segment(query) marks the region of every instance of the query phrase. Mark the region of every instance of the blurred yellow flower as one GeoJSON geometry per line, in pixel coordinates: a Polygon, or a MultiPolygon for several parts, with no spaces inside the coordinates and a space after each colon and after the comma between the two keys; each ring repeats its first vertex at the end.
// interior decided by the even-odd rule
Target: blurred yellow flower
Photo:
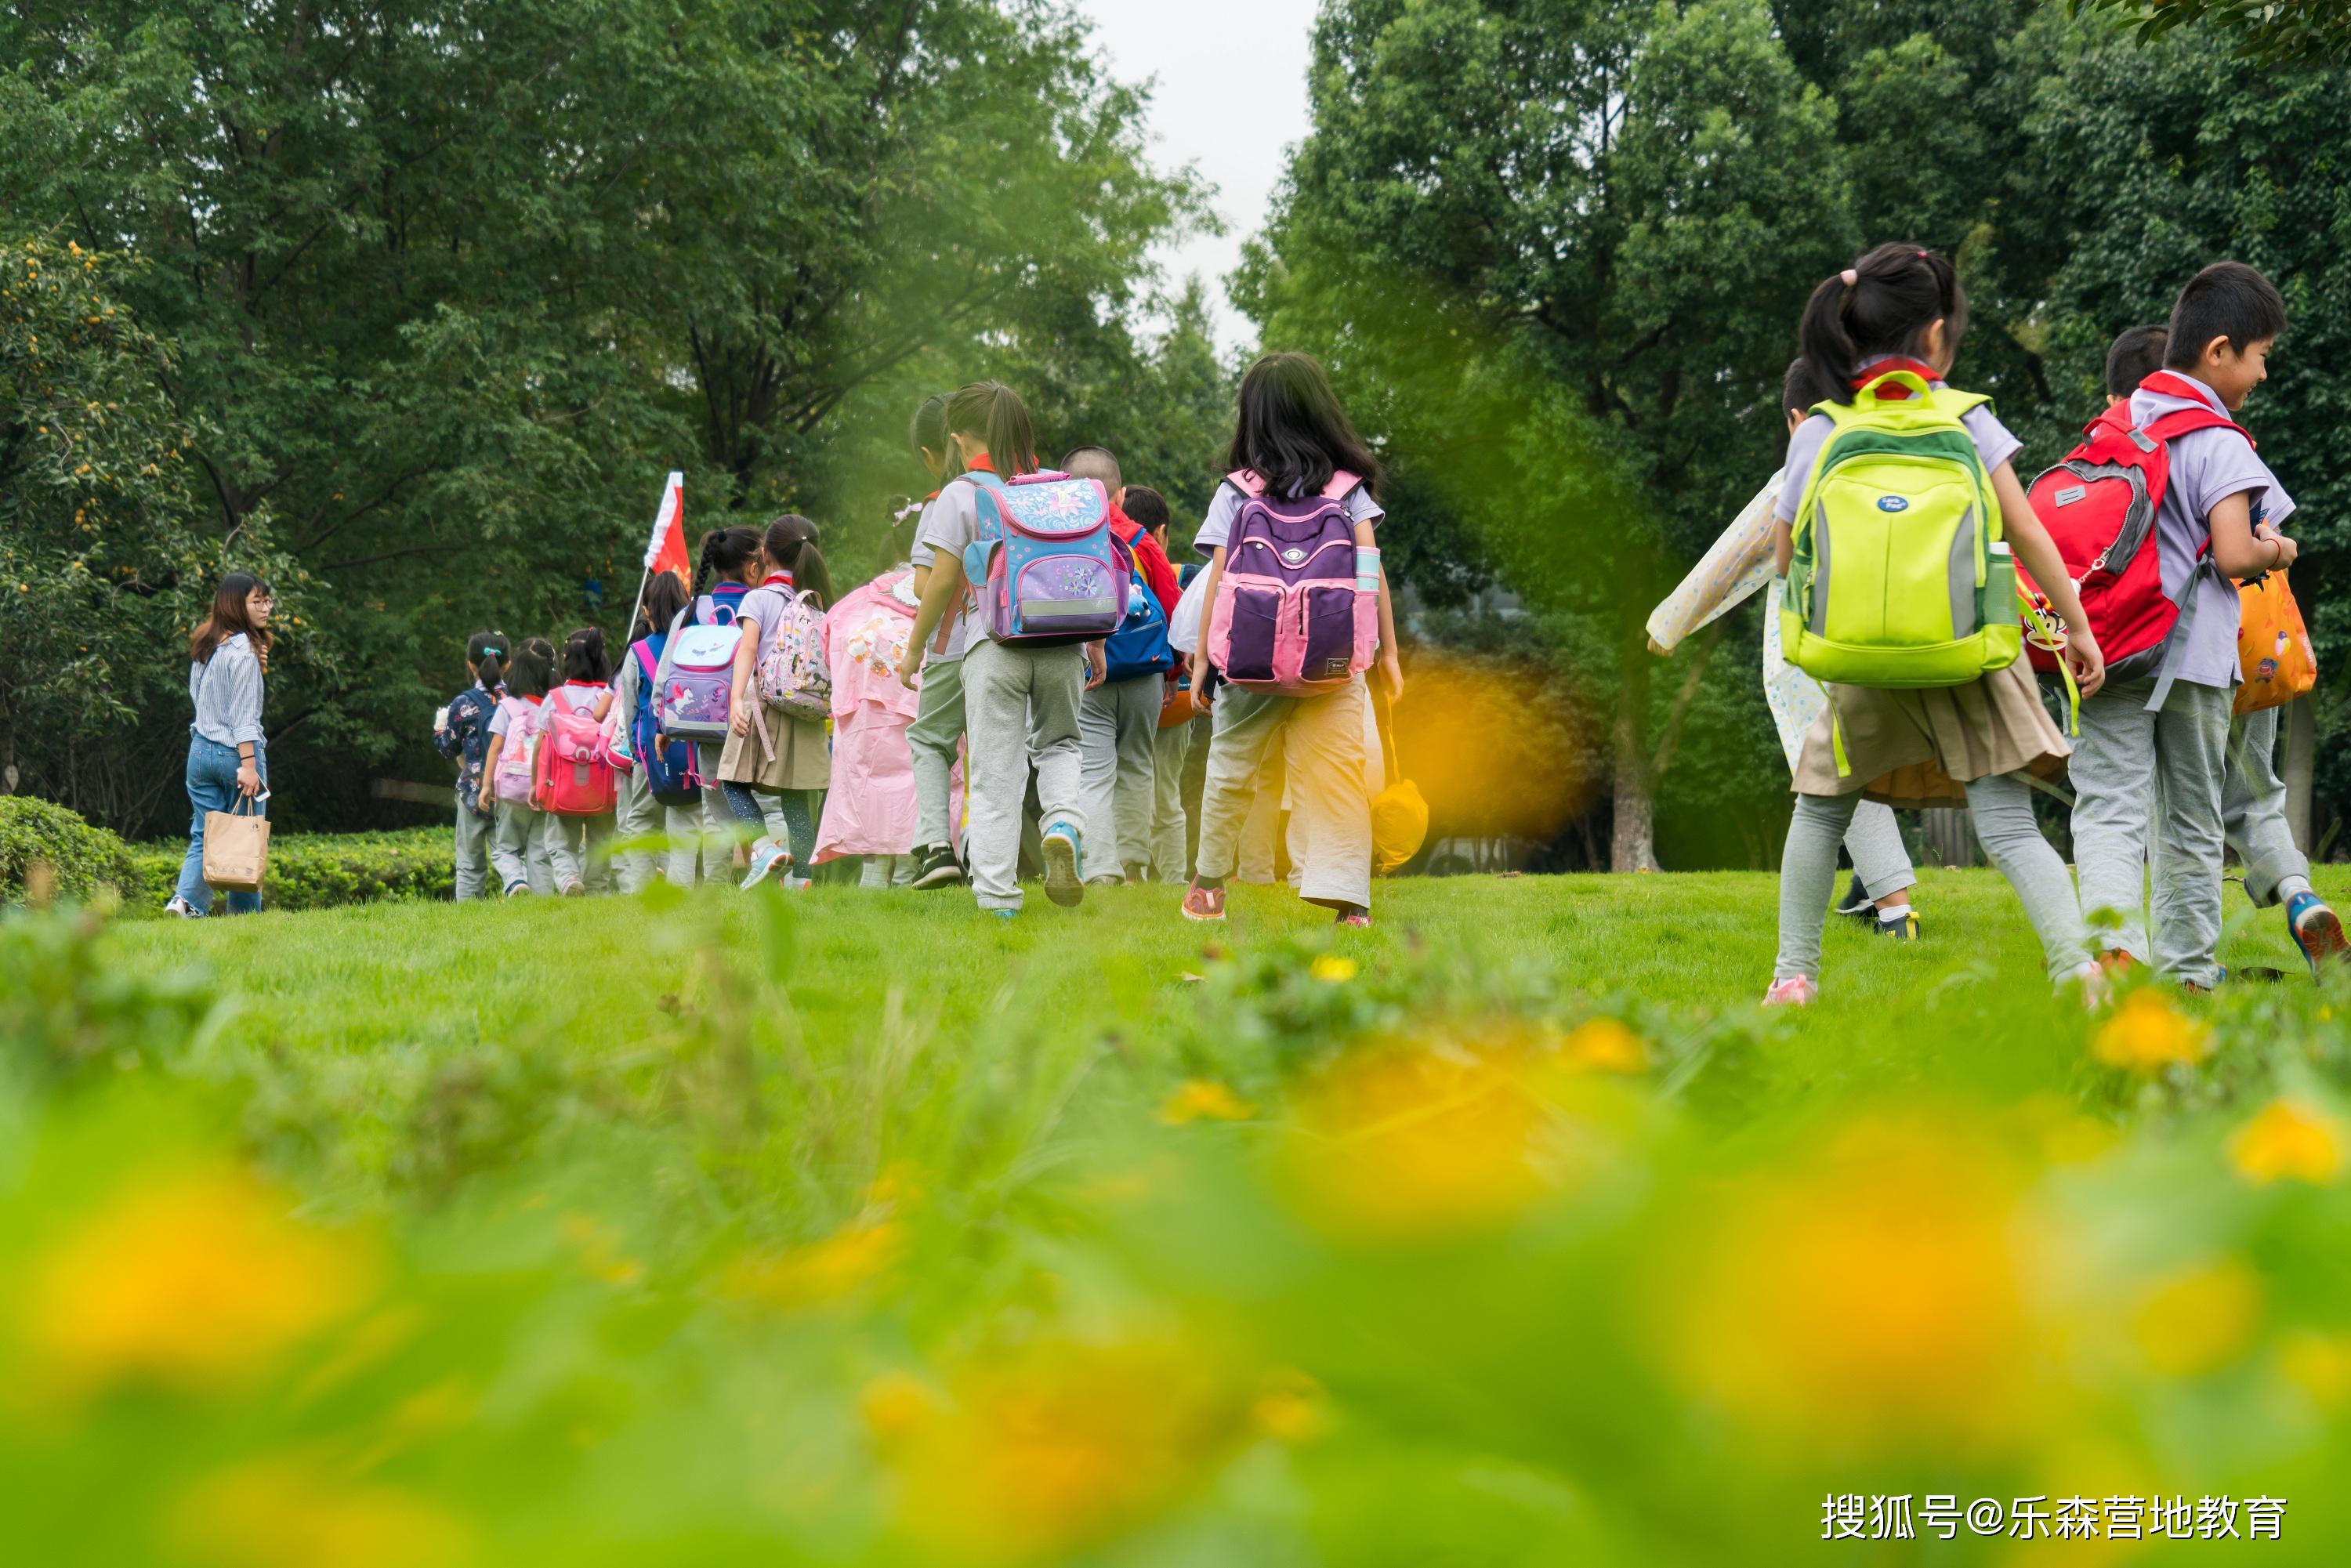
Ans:
{"type": "Polygon", "coordinates": [[[1562,1049],[1565,1061],[1573,1067],[1621,1073],[1637,1073],[1647,1067],[1647,1048],[1641,1037],[1618,1019],[1601,1017],[1583,1023],[1567,1036],[1562,1049]]]}
{"type": "Polygon", "coordinates": [[[117,1195],[33,1262],[21,1304],[26,1337],[44,1375],[69,1396],[139,1380],[196,1392],[224,1389],[266,1370],[288,1349],[357,1309],[374,1292],[381,1270],[374,1249],[356,1237],[298,1225],[287,1217],[285,1200],[235,1167],[220,1164],[146,1177],[117,1195]]]}
{"type": "Polygon", "coordinates": [[[1332,984],[1345,983],[1355,977],[1359,972],[1359,966],[1354,959],[1341,955],[1326,954],[1315,957],[1310,966],[1310,973],[1315,979],[1332,984]]]}
{"type": "Polygon", "coordinates": [[[773,1256],[741,1260],[728,1272],[728,1287],[734,1295],[789,1309],[798,1309],[837,1301],[869,1285],[901,1260],[906,1249],[903,1229],[894,1220],[854,1221],[821,1240],[773,1256]]]}
{"type": "Polygon", "coordinates": [[[908,1373],[892,1371],[868,1382],[860,1397],[860,1412],[878,1445],[886,1448],[914,1435],[935,1416],[939,1408],[939,1398],[930,1387],[908,1373]]]}
{"type": "Polygon", "coordinates": [[[2150,987],[2131,993],[2097,1031],[2093,1043],[2094,1055],[2104,1064],[2151,1074],[2175,1063],[2189,1064],[2203,1059],[2210,1032],[2203,1023],[2182,1017],[2161,992],[2150,987]]]}
{"type": "Polygon", "coordinates": [[[1303,1371],[1286,1369],[1274,1375],[1251,1408],[1251,1425],[1257,1431],[1282,1442],[1294,1444],[1311,1440],[1322,1435],[1330,1425],[1325,1394],[1320,1383],[1303,1371]]]}
{"type": "Polygon", "coordinates": [[[2334,1119],[2309,1106],[2285,1099],[2275,1100],[2237,1131],[2230,1144],[2231,1163],[2241,1176],[2259,1185],[2288,1177],[2318,1186],[2332,1182],[2341,1174],[2346,1159],[2343,1132],[2334,1119]]]}
{"type": "Polygon", "coordinates": [[[317,1467],[297,1459],[272,1459],[242,1466],[197,1481],[179,1500],[167,1521],[167,1534],[184,1556],[222,1568],[426,1568],[465,1562],[474,1556],[471,1533],[460,1520],[422,1498],[389,1486],[349,1484],[330,1478],[317,1467]]]}
{"type": "MultiPolygon", "coordinates": [[[[883,1454],[902,1482],[901,1519],[937,1559],[1001,1562],[1058,1556],[1083,1550],[1160,1511],[1205,1479],[1212,1467],[1249,1436],[1251,1409],[1246,1393],[1207,1347],[1162,1338],[1103,1344],[1067,1343],[1035,1346],[969,1364],[951,1381],[943,1403],[893,1384],[877,1400],[892,1435],[883,1454]]],[[[876,1400],[868,1400],[868,1421],[874,1422],[876,1400]]]]}
{"type": "Polygon", "coordinates": [[[2304,1329],[2283,1336],[2277,1352],[2278,1367],[2283,1375],[2309,1395],[2322,1409],[2333,1413],[2351,1403],[2351,1337],[2304,1329]]]}
{"type": "Polygon", "coordinates": [[[2151,1368],[2173,1377],[2195,1377],[2230,1364],[2250,1345],[2262,1312],[2262,1292],[2259,1280],[2246,1265],[2233,1259],[2185,1270],[2159,1281],[2144,1298],[2132,1320],[2133,1338],[2151,1368]]]}
{"type": "Polygon", "coordinates": [[[1256,1106],[1242,1100],[1223,1082],[1194,1079],[1185,1082],[1164,1103],[1159,1113],[1160,1121],[1170,1125],[1180,1125],[1201,1120],[1241,1121],[1256,1115],[1256,1106]]]}
{"type": "Polygon", "coordinates": [[[1757,1425],[1799,1428],[1859,1449],[1903,1434],[1938,1444],[1992,1440],[2049,1400],[2048,1389],[2034,1392],[2035,1354],[2022,1287],[2027,1271],[2016,1242],[2017,1178],[2001,1148],[1939,1116],[1877,1116],[1847,1129],[1825,1148],[1784,1168],[1745,1176],[1707,1204],[1705,1228],[1692,1239],[1693,1264],[1670,1278],[1668,1354],[1682,1380],[1757,1425]]]}
{"type": "Polygon", "coordinates": [[[1310,1211],[1342,1230],[1400,1239],[1443,1235],[1499,1222],[1559,1187],[1565,1176],[1565,1152],[1555,1110],[1531,1086],[1524,1051],[1439,1046],[1372,1048],[1349,1054],[1303,1085],[1297,1095],[1301,1133],[1290,1166],[1310,1211]]]}

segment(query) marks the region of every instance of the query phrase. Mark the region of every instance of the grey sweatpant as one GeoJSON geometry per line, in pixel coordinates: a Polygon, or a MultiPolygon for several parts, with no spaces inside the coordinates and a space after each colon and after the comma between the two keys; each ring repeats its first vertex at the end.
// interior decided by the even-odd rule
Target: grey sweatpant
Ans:
{"type": "Polygon", "coordinates": [[[1164,680],[1156,674],[1104,685],[1082,694],[1080,709],[1082,794],[1086,817],[1094,831],[1081,874],[1087,877],[1120,877],[1131,867],[1139,875],[1150,861],[1155,778],[1155,738],[1164,680]]]}
{"type": "Polygon", "coordinates": [[[974,892],[982,909],[1019,909],[1022,899],[1017,879],[1022,810],[1030,767],[1034,768],[1043,829],[1066,821],[1079,832],[1081,855],[1087,821],[1082,800],[1079,709],[1085,679],[1084,651],[1076,645],[1040,649],[1013,648],[985,638],[973,643],[961,662],[969,762],[967,782],[969,824],[967,840],[974,892]]]}
{"type": "Polygon", "coordinates": [[[2294,841],[2285,815],[2285,787],[2275,770],[2274,753],[2283,709],[2273,707],[2243,716],[2231,724],[2221,797],[2223,829],[2227,844],[2236,851],[2243,865],[2245,892],[2256,907],[2270,907],[2280,902],[2279,883],[2289,877],[2308,881],[2309,861],[2294,841]]]}
{"type": "MultiPolygon", "coordinates": [[[[2018,776],[2007,775],[1969,780],[1965,788],[1976,833],[1988,857],[2014,887],[2043,949],[2045,970],[2053,981],[2076,971],[2090,956],[2083,922],[2064,863],[2041,832],[2033,816],[2029,788],[2018,776]]],[[[1836,877],[1837,852],[1862,801],[1858,795],[1827,796],[1799,795],[1792,819],[1782,867],[1779,954],[1773,978],[1818,977],[1827,906],[1836,877]]]]}
{"type": "Polygon", "coordinates": [[[1869,899],[1876,901],[1915,885],[1917,879],[1893,810],[1882,803],[1865,800],[1858,803],[1843,842],[1869,899]]]}
{"type": "Polygon", "coordinates": [[[1270,748],[1279,745],[1289,773],[1294,818],[1308,840],[1299,892],[1305,900],[1369,907],[1372,840],[1364,738],[1364,697],[1358,682],[1336,692],[1314,697],[1293,697],[1223,688],[1213,704],[1214,726],[1202,800],[1196,875],[1219,881],[1236,875],[1242,827],[1256,794],[1260,769],[1270,748]]]}
{"type": "Polygon", "coordinates": [[[2174,980],[2209,988],[2218,983],[2223,861],[2222,788],[2233,694],[2225,688],[2176,681],[2160,713],[2144,710],[2154,683],[2141,678],[2110,685],[2083,704],[2071,774],[2076,797],[2072,823],[2082,910],[2094,920],[2118,917],[2118,926],[2099,937],[2174,980]],[[2152,945],[2147,918],[2148,871],[2152,872],[2152,945]]]}
{"type": "Polygon", "coordinates": [[[963,662],[927,660],[922,670],[916,716],[906,731],[917,797],[917,815],[914,845],[919,848],[953,842],[952,777],[957,747],[967,733],[963,662]]]}
{"type": "Polygon", "coordinates": [[[609,891],[613,876],[609,848],[614,831],[614,817],[569,818],[548,812],[546,823],[553,879],[559,891],[577,881],[594,893],[609,891]]]}
{"type": "Polygon", "coordinates": [[[1180,882],[1189,877],[1187,824],[1183,798],[1183,778],[1194,731],[1189,722],[1155,730],[1154,798],[1151,839],[1151,876],[1159,882],[1180,882]]]}
{"type": "Polygon", "coordinates": [[[496,801],[495,827],[489,852],[503,892],[511,892],[519,883],[537,894],[551,894],[557,888],[549,851],[549,817],[527,803],[504,800],[496,801]]]}
{"type": "Polygon", "coordinates": [[[455,899],[460,902],[485,897],[490,871],[489,846],[495,825],[495,817],[480,814],[469,800],[461,797],[455,803],[454,863],[455,899]]]}

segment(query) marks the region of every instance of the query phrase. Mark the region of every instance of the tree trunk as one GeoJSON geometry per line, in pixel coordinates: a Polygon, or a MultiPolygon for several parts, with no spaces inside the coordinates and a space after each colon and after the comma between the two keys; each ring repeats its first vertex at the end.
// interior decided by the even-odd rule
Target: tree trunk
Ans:
{"type": "Polygon", "coordinates": [[[1613,813],[1609,869],[1616,873],[1655,871],[1654,813],[1655,781],[1646,735],[1650,672],[1645,635],[1637,627],[1631,635],[1620,641],[1620,684],[1612,735],[1613,813]]]}
{"type": "Polygon", "coordinates": [[[2315,737],[2312,697],[2306,694],[2285,706],[2283,716],[2283,740],[2276,764],[2285,789],[2285,814],[2294,843],[2307,855],[2313,842],[2313,789],[2315,737]]]}

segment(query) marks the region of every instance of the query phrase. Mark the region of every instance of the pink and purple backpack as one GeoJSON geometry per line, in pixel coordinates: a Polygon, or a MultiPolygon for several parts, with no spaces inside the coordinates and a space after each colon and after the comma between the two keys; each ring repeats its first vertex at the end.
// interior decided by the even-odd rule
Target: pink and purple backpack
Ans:
{"type": "Polygon", "coordinates": [[[966,576],[978,598],[978,614],[987,634],[1001,644],[1045,647],[1104,638],[1123,625],[1126,613],[1131,562],[1111,530],[1108,497],[1100,482],[1048,471],[1005,480],[981,469],[964,475],[977,489],[978,531],[965,551],[966,576]]]}
{"type": "Polygon", "coordinates": [[[1363,481],[1352,473],[1337,472],[1319,495],[1294,499],[1271,498],[1259,475],[1246,470],[1227,476],[1244,497],[1235,518],[1205,638],[1208,658],[1236,687],[1289,695],[1319,695],[1337,689],[1370,667],[1378,642],[1378,595],[1358,590],[1355,532],[1343,502],[1363,481]]]}

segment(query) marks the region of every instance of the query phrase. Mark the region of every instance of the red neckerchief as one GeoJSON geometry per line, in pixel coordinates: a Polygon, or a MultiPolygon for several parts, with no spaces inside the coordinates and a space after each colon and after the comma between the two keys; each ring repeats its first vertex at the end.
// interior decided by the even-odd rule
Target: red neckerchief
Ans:
{"type": "Polygon", "coordinates": [[[967,466],[967,472],[980,471],[995,474],[998,472],[994,466],[989,455],[982,453],[970,460],[967,466]]]}
{"type": "Polygon", "coordinates": [[[567,678],[564,685],[570,687],[599,688],[604,684],[589,680],[567,678]]]}
{"type": "Polygon", "coordinates": [[[794,579],[789,571],[779,571],[769,574],[759,585],[762,590],[780,584],[785,589],[794,588],[794,579]]]}
{"type": "MultiPolygon", "coordinates": [[[[1852,379],[1850,388],[1855,392],[1879,378],[1896,371],[1908,371],[1917,375],[1931,386],[1943,379],[1941,373],[1924,362],[1907,356],[1897,355],[1878,361],[1852,379]]],[[[1905,401],[1911,395],[1908,389],[1898,384],[1882,390],[1878,394],[1881,401],[1905,401]]]]}

